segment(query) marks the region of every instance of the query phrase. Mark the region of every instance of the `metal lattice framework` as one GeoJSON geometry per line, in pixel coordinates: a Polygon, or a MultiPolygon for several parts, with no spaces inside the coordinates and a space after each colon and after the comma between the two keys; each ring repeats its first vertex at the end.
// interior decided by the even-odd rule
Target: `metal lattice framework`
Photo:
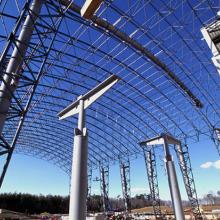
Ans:
{"type": "Polygon", "coordinates": [[[195,219],[202,219],[202,217],[199,206],[196,189],[194,180],[193,175],[191,164],[189,150],[188,152],[188,147],[185,143],[185,145],[181,144],[183,145],[179,145],[175,146],[175,149],[177,154],[180,167],[185,185],[186,190],[189,200],[191,204],[193,214],[195,217],[195,219]]]}
{"type": "Polygon", "coordinates": [[[162,214],[160,204],[159,188],[158,183],[157,174],[156,159],[154,147],[143,147],[144,153],[145,162],[147,171],[148,180],[150,192],[151,200],[154,212],[155,217],[156,219],[160,219],[162,218],[162,214]]]}
{"type": "Polygon", "coordinates": [[[121,177],[122,191],[125,207],[125,211],[128,212],[132,211],[131,210],[131,196],[130,179],[130,162],[128,157],[126,160],[120,160],[120,173],[121,177]]]}
{"type": "Polygon", "coordinates": [[[102,200],[103,210],[106,215],[109,210],[110,210],[109,197],[109,166],[100,166],[100,182],[101,190],[102,200]]]}
{"type": "Polygon", "coordinates": [[[88,174],[88,187],[87,187],[88,189],[87,196],[88,201],[91,196],[92,184],[92,169],[89,169],[88,174]]]}
{"type": "MultiPolygon", "coordinates": [[[[214,139],[214,129],[220,127],[219,94],[220,79],[211,59],[211,53],[202,38],[200,29],[214,20],[219,9],[219,2],[215,0],[167,0],[146,1],[140,0],[115,1],[105,0],[91,20],[86,20],[80,16],[81,1],[57,0],[41,0],[42,7],[37,18],[31,8],[32,0],[0,0],[0,50],[1,56],[0,63],[1,83],[5,83],[3,76],[12,76],[10,87],[17,87],[15,91],[10,90],[11,103],[1,136],[1,150],[0,155],[6,155],[6,161],[1,178],[2,182],[13,152],[25,154],[41,158],[52,162],[69,174],[71,167],[71,161],[73,136],[72,132],[76,119],[68,119],[64,121],[58,121],[57,113],[70,103],[75,98],[89,90],[111,74],[115,74],[122,79],[109,93],[92,105],[87,114],[87,124],[90,131],[89,148],[89,167],[98,167],[100,162],[110,164],[120,157],[135,156],[141,152],[138,142],[144,139],[153,137],[161,133],[169,133],[180,139],[198,140],[200,135],[206,135],[214,139]],[[20,61],[15,75],[9,71],[9,63],[13,59],[12,52],[20,43],[28,48],[25,54],[18,50],[20,61]],[[28,15],[33,23],[33,32],[29,43],[19,41],[20,32],[28,15]]],[[[1,116],[7,114],[1,108],[1,116]]]]}

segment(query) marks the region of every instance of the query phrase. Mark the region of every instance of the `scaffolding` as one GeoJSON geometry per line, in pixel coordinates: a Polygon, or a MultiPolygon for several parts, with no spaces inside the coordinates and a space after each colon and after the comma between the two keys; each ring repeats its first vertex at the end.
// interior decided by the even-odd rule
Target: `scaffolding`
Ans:
{"type": "Polygon", "coordinates": [[[109,166],[102,166],[101,164],[100,169],[100,183],[101,191],[102,201],[103,211],[105,215],[106,217],[109,210],[110,211],[109,194],[109,166]]]}
{"type": "Polygon", "coordinates": [[[185,143],[184,145],[180,143],[181,144],[175,145],[175,149],[177,154],[178,160],[180,167],[182,173],[183,179],[188,197],[189,201],[191,205],[193,214],[196,220],[197,219],[202,219],[202,217],[199,206],[197,195],[194,178],[193,175],[191,163],[190,159],[190,155],[188,149],[188,147],[185,143]]]}
{"type": "Polygon", "coordinates": [[[131,197],[130,180],[130,163],[129,158],[125,158],[127,159],[120,159],[120,173],[121,177],[122,191],[124,202],[125,208],[125,212],[128,213],[131,211],[131,197]]]}
{"type": "Polygon", "coordinates": [[[149,186],[150,192],[150,200],[152,204],[154,212],[154,214],[156,219],[162,219],[162,215],[161,210],[160,203],[159,188],[157,174],[156,159],[154,147],[147,147],[143,146],[145,162],[146,167],[149,186]]]}

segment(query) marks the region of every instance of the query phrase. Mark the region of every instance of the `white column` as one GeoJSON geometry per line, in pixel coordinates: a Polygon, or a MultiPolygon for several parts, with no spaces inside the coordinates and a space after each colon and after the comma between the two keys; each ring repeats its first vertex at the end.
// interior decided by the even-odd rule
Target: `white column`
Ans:
{"type": "Polygon", "coordinates": [[[72,168],[71,182],[70,199],[69,216],[69,220],[85,220],[86,218],[86,212],[87,190],[87,168],[88,146],[88,140],[87,131],[85,127],[84,128],[85,122],[84,105],[84,101],[80,99],[79,108],[80,108],[78,122],[78,127],[76,130],[75,128],[74,145],[73,155],[72,168]]]}

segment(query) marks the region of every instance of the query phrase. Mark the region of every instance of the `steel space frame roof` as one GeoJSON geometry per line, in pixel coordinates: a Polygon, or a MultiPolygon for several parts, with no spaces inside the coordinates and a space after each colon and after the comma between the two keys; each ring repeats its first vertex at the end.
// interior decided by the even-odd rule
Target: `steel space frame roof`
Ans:
{"type": "MultiPolygon", "coordinates": [[[[213,139],[215,128],[220,127],[220,78],[211,60],[211,52],[202,37],[200,29],[215,20],[219,6],[219,1],[203,0],[125,0],[103,1],[101,6],[91,20],[87,20],[81,17],[79,12],[84,1],[52,0],[46,0],[34,28],[34,32],[20,72],[21,77],[18,88],[15,93],[3,134],[4,139],[9,143],[13,140],[21,115],[32,92],[33,97],[15,147],[15,152],[34,156],[50,161],[69,174],[71,165],[73,138],[73,129],[76,125],[76,118],[69,118],[63,121],[58,120],[57,113],[79,96],[85,93],[113,73],[122,79],[111,91],[91,106],[87,113],[87,124],[89,131],[89,166],[95,167],[101,163],[113,163],[121,157],[136,156],[142,151],[138,143],[143,140],[165,133],[169,133],[181,140],[197,141],[200,135],[206,135],[213,139]]],[[[1,61],[1,77],[5,72],[5,68],[10,57],[25,18],[29,12],[29,5],[32,1],[0,0],[0,54],[6,47],[7,43],[11,43],[6,56],[1,61]]]]}

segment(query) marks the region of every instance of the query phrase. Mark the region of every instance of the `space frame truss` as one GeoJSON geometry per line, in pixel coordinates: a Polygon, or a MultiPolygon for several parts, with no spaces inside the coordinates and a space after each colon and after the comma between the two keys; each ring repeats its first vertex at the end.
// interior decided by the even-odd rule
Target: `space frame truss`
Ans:
{"type": "Polygon", "coordinates": [[[162,217],[161,209],[160,204],[159,188],[157,175],[156,160],[155,152],[154,147],[143,147],[145,161],[145,165],[147,170],[147,174],[150,192],[150,200],[152,204],[154,212],[155,218],[157,219],[161,219],[162,217]]]}
{"type": "MultiPolygon", "coordinates": [[[[91,87],[113,71],[117,74],[125,76],[122,80],[123,84],[114,90],[113,95],[106,96],[102,103],[97,103],[88,116],[90,129],[96,131],[91,136],[89,156],[89,165],[99,166],[99,161],[106,161],[106,164],[114,163],[115,158],[119,158],[118,155],[137,155],[141,152],[137,143],[146,136],[146,124],[149,138],[162,132],[168,132],[174,134],[179,138],[189,138],[197,140],[201,134],[212,135],[215,127],[219,125],[219,103],[215,95],[219,88],[218,78],[212,73],[208,55],[203,52],[202,43],[186,28],[186,36],[182,35],[181,29],[185,23],[172,12],[180,8],[180,2],[173,5],[172,11],[168,2],[161,1],[164,10],[162,14],[157,6],[153,2],[145,3],[141,7],[151,7],[155,12],[155,17],[152,21],[152,28],[162,21],[167,25],[167,33],[172,32],[168,37],[175,34],[176,38],[173,43],[181,41],[183,54],[191,54],[204,80],[197,76],[196,68],[188,66],[188,62],[184,63],[184,56],[179,58],[173,50],[174,46],[169,47],[161,39],[160,32],[156,33],[148,30],[143,22],[141,25],[135,17],[138,12],[137,7],[142,1],[133,2],[133,6],[128,6],[132,10],[124,11],[115,2],[105,1],[97,14],[89,21],[84,19],[79,15],[80,7],[70,1],[64,0],[56,1],[48,0],[44,2],[42,13],[34,25],[33,38],[29,44],[28,49],[19,72],[20,81],[16,90],[12,95],[12,102],[7,116],[6,123],[1,139],[1,156],[6,156],[6,160],[0,180],[1,185],[13,152],[22,153],[42,158],[55,164],[69,174],[71,163],[69,157],[72,153],[70,147],[72,143],[71,126],[68,120],[65,125],[54,121],[55,115],[68,102],[91,87]],[[91,32],[103,39],[103,44],[107,45],[110,39],[115,48],[105,48],[100,44],[96,44],[96,40],[85,40],[80,33],[91,32]],[[114,23],[106,17],[105,10],[117,14],[118,21],[114,23]],[[119,54],[127,50],[133,60],[137,60],[136,66],[119,54]],[[76,31],[65,30],[62,25],[71,23],[76,24],[76,31]],[[82,59],[79,55],[79,50],[84,50],[88,53],[82,59]],[[126,24],[135,29],[132,33],[126,32],[126,24]],[[146,73],[146,69],[156,76],[151,79],[146,73]],[[66,57],[74,57],[75,63],[68,62],[66,57]],[[108,103],[112,103],[111,113],[109,113],[108,103]],[[69,75],[71,71],[75,74],[76,80],[69,75]],[[170,23],[169,15],[177,22],[170,23]],[[202,74],[201,69],[207,73],[207,78],[202,74]],[[165,87],[159,80],[161,77],[164,81],[165,87]],[[171,93],[178,94],[174,100],[171,93]],[[90,58],[92,54],[95,58],[93,62],[90,58]],[[133,18],[131,11],[135,8],[133,18]],[[142,44],[149,41],[149,45],[142,44]],[[102,63],[107,63],[110,67],[106,66],[102,63]],[[72,46],[76,48],[71,52],[72,46]],[[122,130],[126,135],[121,135],[122,130]],[[160,58],[159,53],[164,54],[160,58]],[[204,60],[200,54],[204,54],[204,60]],[[92,71],[97,72],[93,76],[92,71]],[[189,89],[183,85],[189,85],[189,89]],[[156,101],[162,99],[161,103],[156,101]],[[118,53],[117,48],[121,48],[118,53]],[[167,87],[171,89],[167,92],[167,87]]],[[[17,40],[25,19],[30,12],[30,5],[32,1],[20,1],[19,5],[23,5],[18,14],[10,14],[2,5],[8,5],[8,0],[0,2],[1,18],[1,30],[7,29],[3,21],[7,19],[14,23],[12,28],[0,33],[0,38],[5,44],[1,44],[2,50],[0,64],[2,83],[13,50],[21,42],[17,40]]],[[[186,1],[181,7],[187,7],[198,23],[205,25],[206,20],[199,12],[199,8],[203,6],[206,13],[215,11],[214,3],[203,2],[193,5],[190,1],[186,1]]],[[[150,25],[151,21],[146,19],[146,23],[150,25]]]]}
{"type": "Polygon", "coordinates": [[[122,192],[125,206],[125,210],[127,213],[131,211],[131,195],[130,178],[130,163],[129,158],[125,158],[127,159],[120,159],[120,174],[121,176],[122,192]]]}

